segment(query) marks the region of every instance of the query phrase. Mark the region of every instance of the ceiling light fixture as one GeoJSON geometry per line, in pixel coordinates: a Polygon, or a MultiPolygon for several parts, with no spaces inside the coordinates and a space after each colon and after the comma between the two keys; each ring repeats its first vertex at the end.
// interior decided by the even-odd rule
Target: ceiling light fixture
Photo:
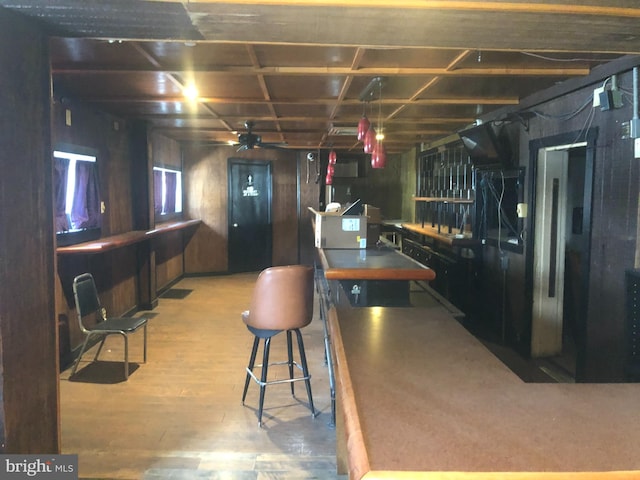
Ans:
{"type": "Polygon", "coordinates": [[[378,120],[378,132],[375,136],[375,143],[373,148],[371,162],[372,168],[384,168],[386,165],[386,151],[383,143],[384,135],[382,116],[381,112],[382,96],[382,82],[378,81],[379,91],[379,97],[378,120]]]}
{"type": "Polygon", "coordinates": [[[182,92],[185,98],[186,98],[190,101],[195,101],[199,98],[199,93],[195,85],[189,85],[185,87],[184,86],[183,92],[182,92]]]}
{"type": "Polygon", "coordinates": [[[366,111],[365,113],[366,106],[366,102],[363,105],[363,113],[361,118],[358,123],[357,132],[357,137],[358,141],[364,141],[365,136],[370,126],[370,122],[366,116],[366,111]]]}
{"type": "Polygon", "coordinates": [[[335,165],[337,162],[337,155],[335,150],[333,149],[329,152],[328,159],[329,165],[335,165]]]}
{"type": "Polygon", "coordinates": [[[358,141],[362,141],[364,144],[364,149],[365,153],[371,153],[375,139],[375,128],[372,133],[374,137],[367,139],[367,135],[372,128],[371,124],[366,115],[366,105],[374,95],[377,87],[381,88],[382,81],[382,77],[374,77],[361,92],[358,99],[363,103],[363,114],[358,124],[357,137],[358,141]]]}
{"type": "Polygon", "coordinates": [[[370,125],[366,133],[364,139],[363,144],[364,153],[372,153],[375,145],[376,139],[376,132],[373,126],[374,125],[370,125]]]}

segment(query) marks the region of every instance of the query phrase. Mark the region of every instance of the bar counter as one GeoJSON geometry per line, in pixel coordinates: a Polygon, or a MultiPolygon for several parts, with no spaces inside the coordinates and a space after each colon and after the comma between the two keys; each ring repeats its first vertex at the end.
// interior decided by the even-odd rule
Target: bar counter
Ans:
{"type": "Polygon", "coordinates": [[[640,384],[587,384],[525,383],[503,364],[441,306],[421,308],[372,307],[368,308],[332,307],[327,315],[335,364],[338,397],[337,442],[339,473],[349,473],[349,479],[573,479],[640,478],[640,408],[640,384]]]}
{"type": "Polygon", "coordinates": [[[394,280],[407,281],[416,280],[429,281],[435,279],[436,273],[431,269],[392,248],[383,246],[364,249],[317,249],[321,264],[323,268],[326,280],[394,280]]]}

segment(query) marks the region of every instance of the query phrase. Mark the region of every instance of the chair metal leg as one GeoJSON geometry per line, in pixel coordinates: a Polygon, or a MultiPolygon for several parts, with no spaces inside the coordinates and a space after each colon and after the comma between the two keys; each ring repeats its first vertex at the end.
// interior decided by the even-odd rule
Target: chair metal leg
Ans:
{"type": "Polygon", "coordinates": [[[299,329],[295,329],[297,337],[300,356],[303,373],[305,380],[305,384],[309,401],[309,406],[311,410],[313,418],[316,414],[313,402],[310,381],[310,377],[307,365],[306,357],[302,335],[299,329]]]}
{"type": "Polygon", "coordinates": [[[94,357],[94,361],[97,361],[102,349],[106,339],[107,335],[103,335],[102,338],[102,339],[94,357]]]}
{"type": "Polygon", "coordinates": [[[261,427],[262,425],[262,417],[264,400],[267,378],[270,345],[271,337],[269,337],[264,340],[264,345],[263,360],[261,376],[260,391],[259,405],[258,418],[258,426],[261,427]]]}
{"type": "Polygon", "coordinates": [[[127,334],[123,333],[122,335],[124,340],[124,360],[125,376],[125,380],[128,380],[129,375],[129,371],[128,350],[128,338],[127,334]]]}
{"type": "Polygon", "coordinates": [[[90,335],[86,335],[85,339],[82,345],[81,350],[76,360],[72,369],[71,376],[72,376],[76,373],[77,369],[77,368],[84,353],[90,337],[90,335]]]}
{"type": "Polygon", "coordinates": [[[143,355],[144,363],[148,362],[147,361],[147,326],[145,323],[144,328],[144,338],[143,351],[143,355]]]}
{"type": "MultiPolygon", "coordinates": [[[[292,335],[290,330],[286,330],[287,344],[288,361],[289,377],[290,379],[294,379],[294,363],[293,356],[292,339],[292,335]]],[[[291,381],[290,384],[291,392],[292,396],[295,396],[294,387],[295,382],[291,381]]]]}
{"type": "Polygon", "coordinates": [[[252,350],[249,361],[243,392],[242,399],[242,404],[244,405],[245,400],[249,385],[251,377],[249,371],[253,371],[256,356],[259,344],[259,337],[254,337],[254,340],[252,350]]]}

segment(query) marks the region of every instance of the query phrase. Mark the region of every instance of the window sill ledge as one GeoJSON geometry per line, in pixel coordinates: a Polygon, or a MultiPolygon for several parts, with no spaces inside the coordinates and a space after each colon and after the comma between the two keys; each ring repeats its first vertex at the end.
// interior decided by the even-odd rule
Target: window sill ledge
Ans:
{"type": "Polygon", "coordinates": [[[81,243],[74,245],[55,248],[58,255],[68,255],[97,254],[131,245],[149,240],[165,233],[186,229],[200,224],[201,220],[187,220],[185,221],[170,222],[157,225],[154,229],[146,231],[142,230],[137,230],[103,238],[93,241],[81,243]]]}

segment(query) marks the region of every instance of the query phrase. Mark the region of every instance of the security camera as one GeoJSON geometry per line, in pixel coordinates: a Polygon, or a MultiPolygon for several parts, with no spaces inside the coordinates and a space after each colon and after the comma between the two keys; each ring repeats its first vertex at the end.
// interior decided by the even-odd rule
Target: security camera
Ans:
{"type": "Polygon", "coordinates": [[[315,161],[316,159],[316,153],[314,152],[308,152],[307,156],[307,160],[311,162],[315,161]]]}

